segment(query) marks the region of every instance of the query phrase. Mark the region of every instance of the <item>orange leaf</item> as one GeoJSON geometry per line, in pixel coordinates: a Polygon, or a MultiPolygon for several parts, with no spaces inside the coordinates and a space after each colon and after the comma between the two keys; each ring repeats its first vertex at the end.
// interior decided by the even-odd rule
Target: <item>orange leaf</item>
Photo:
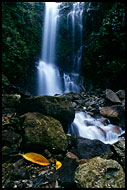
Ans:
{"type": "Polygon", "coordinates": [[[18,154],[22,156],[27,160],[37,164],[45,166],[50,165],[49,161],[43,156],[39,154],[31,152],[30,153],[22,154],[18,154]]]}
{"type": "Polygon", "coordinates": [[[62,165],[62,163],[61,162],[56,160],[56,170],[58,170],[62,165]]]}

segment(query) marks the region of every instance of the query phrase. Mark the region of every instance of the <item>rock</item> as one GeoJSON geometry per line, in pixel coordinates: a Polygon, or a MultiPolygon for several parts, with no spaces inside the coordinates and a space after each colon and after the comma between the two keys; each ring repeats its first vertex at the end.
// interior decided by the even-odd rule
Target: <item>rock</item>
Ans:
{"type": "Polygon", "coordinates": [[[14,148],[11,148],[7,146],[3,146],[2,149],[2,160],[3,164],[5,162],[14,162],[14,160],[18,160],[17,159],[16,155],[15,157],[11,155],[18,153],[17,152],[14,148]]]}
{"type": "Polygon", "coordinates": [[[102,142],[98,140],[92,140],[81,137],[77,137],[74,139],[73,137],[73,147],[74,148],[70,149],[70,152],[74,153],[79,159],[83,159],[86,158],[84,159],[92,158],[98,156],[100,156],[104,154],[104,152],[110,151],[110,145],[106,144],[105,144],[102,142]]]}
{"type": "Polygon", "coordinates": [[[28,150],[35,151],[40,150],[47,149],[52,152],[58,152],[65,151],[67,147],[67,139],[60,122],[55,119],[54,118],[45,116],[39,113],[35,113],[27,113],[22,116],[21,115],[21,119],[25,119],[24,120],[22,127],[24,129],[23,142],[23,147],[28,150]]]}
{"type": "Polygon", "coordinates": [[[94,116],[94,113],[92,112],[87,112],[89,115],[94,116]]]}
{"type": "Polygon", "coordinates": [[[67,158],[75,159],[78,163],[79,159],[76,155],[71,152],[67,152],[66,157],[67,155],[67,158]]]}
{"type": "Polygon", "coordinates": [[[125,99],[125,90],[120,90],[116,92],[117,96],[122,99],[125,99]]]}
{"type": "Polygon", "coordinates": [[[125,171],[125,140],[120,140],[122,141],[119,141],[112,145],[110,145],[111,149],[114,154],[114,159],[118,161],[122,166],[125,171]]]}
{"type": "Polygon", "coordinates": [[[109,119],[102,117],[96,117],[96,119],[102,123],[104,125],[108,125],[110,123],[109,120],[109,119]]]}
{"type": "Polygon", "coordinates": [[[31,98],[24,99],[24,100],[20,105],[20,107],[19,112],[21,113],[34,112],[38,112],[44,114],[42,115],[50,116],[60,121],[62,124],[66,133],[68,130],[68,125],[70,125],[73,121],[75,116],[75,112],[73,107],[72,106],[71,99],[69,96],[63,95],[60,95],[56,96],[39,96],[31,98]]]}
{"type": "Polygon", "coordinates": [[[3,163],[2,166],[2,187],[5,188],[11,188],[12,186],[11,182],[13,175],[14,167],[12,163],[3,163]]]}
{"type": "Polygon", "coordinates": [[[100,114],[104,116],[105,117],[109,118],[110,120],[116,124],[119,124],[116,122],[120,121],[120,125],[123,130],[125,127],[125,111],[123,106],[119,105],[113,105],[115,106],[107,107],[101,107],[99,108],[100,112],[100,114]]]}
{"type": "Polygon", "coordinates": [[[21,135],[18,134],[13,131],[9,130],[5,130],[3,131],[2,132],[2,142],[3,146],[9,146],[15,148],[13,149],[18,149],[20,147],[22,140],[22,139],[21,135]]]}
{"type": "Polygon", "coordinates": [[[72,105],[74,108],[77,106],[76,102],[73,102],[72,105]]]}
{"type": "Polygon", "coordinates": [[[11,108],[9,107],[13,108],[17,107],[19,105],[21,96],[17,94],[3,94],[2,97],[2,107],[5,108],[11,108]]]}
{"type": "Polygon", "coordinates": [[[29,177],[29,171],[25,168],[14,168],[13,174],[13,178],[14,176],[15,180],[20,179],[25,179],[29,177]]]}
{"type": "Polygon", "coordinates": [[[78,165],[78,164],[75,159],[67,158],[65,158],[62,164],[62,166],[58,171],[59,179],[59,183],[62,187],[67,188],[73,188],[75,187],[74,178],[75,171],[78,165]]]}
{"type": "Polygon", "coordinates": [[[112,102],[115,103],[121,103],[120,99],[119,98],[116,94],[117,93],[115,93],[111,90],[110,89],[106,89],[105,94],[106,94],[106,98],[112,102]]]}
{"type": "Polygon", "coordinates": [[[99,157],[95,157],[97,158],[88,159],[84,160],[85,163],[79,165],[76,170],[74,180],[77,185],[77,187],[82,188],[124,188],[125,186],[125,175],[123,170],[121,166],[117,161],[113,160],[110,159],[110,160],[103,159],[99,157]]]}

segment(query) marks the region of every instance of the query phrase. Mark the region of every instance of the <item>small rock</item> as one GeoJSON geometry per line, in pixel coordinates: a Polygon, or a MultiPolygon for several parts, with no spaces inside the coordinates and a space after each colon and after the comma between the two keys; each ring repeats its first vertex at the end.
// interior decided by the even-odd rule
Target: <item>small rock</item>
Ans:
{"type": "Polygon", "coordinates": [[[78,105],[77,104],[76,102],[73,102],[72,105],[74,108],[78,105]]]}
{"type": "Polygon", "coordinates": [[[120,90],[115,93],[117,94],[119,98],[124,99],[125,99],[125,90],[120,90]]]}
{"type": "Polygon", "coordinates": [[[76,155],[71,152],[69,152],[65,155],[69,158],[74,159],[77,161],[79,161],[79,159],[76,155]]]}
{"type": "Polygon", "coordinates": [[[105,94],[106,92],[106,98],[112,102],[115,103],[121,103],[121,102],[119,98],[116,94],[117,93],[115,93],[111,90],[110,89],[106,89],[105,94]]]}
{"type": "Polygon", "coordinates": [[[29,177],[29,171],[25,168],[15,168],[13,173],[13,177],[17,180],[18,179],[25,179],[29,177]]]}

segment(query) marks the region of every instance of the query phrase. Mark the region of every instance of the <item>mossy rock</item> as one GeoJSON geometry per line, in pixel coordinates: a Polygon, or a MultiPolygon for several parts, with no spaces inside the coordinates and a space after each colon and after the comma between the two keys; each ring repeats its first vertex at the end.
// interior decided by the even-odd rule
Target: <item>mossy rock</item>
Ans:
{"type": "Polygon", "coordinates": [[[58,95],[56,96],[36,96],[31,98],[27,98],[23,100],[20,105],[19,113],[22,114],[29,112],[38,112],[44,115],[53,117],[54,118],[60,121],[64,128],[64,130],[66,133],[68,129],[68,125],[70,125],[73,121],[75,116],[75,112],[71,102],[71,97],[70,97],[66,95],[58,95]]]}
{"type": "Polygon", "coordinates": [[[36,112],[32,113],[26,113],[19,118],[24,119],[22,126],[24,134],[23,137],[23,146],[25,149],[33,151],[40,150],[48,149],[51,152],[62,152],[66,150],[68,143],[67,144],[67,139],[62,127],[61,123],[57,120],[51,117],[42,115],[42,114],[36,112]]]}
{"type": "Polygon", "coordinates": [[[85,159],[83,164],[83,161],[82,160],[82,164],[79,165],[76,170],[74,180],[77,184],[77,187],[86,188],[125,188],[125,174],[121,166],[117,161],[113,160],[110,159],[110,160],[103,159],[99,157],[94,157],[96,158],[89,159],[85,159]]]}

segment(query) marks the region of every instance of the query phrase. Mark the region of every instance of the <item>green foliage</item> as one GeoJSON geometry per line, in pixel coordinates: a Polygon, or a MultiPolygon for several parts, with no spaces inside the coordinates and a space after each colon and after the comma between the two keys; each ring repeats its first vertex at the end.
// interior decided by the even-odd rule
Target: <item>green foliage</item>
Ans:
{"type": "Polygon", "coordinates": [[[10,81],[15,83],[18,81],[23,82],[21,81],[26,81],[27,78],[34,67],[34,63],[39,55],[40,55],[41,44],[40,42],[41,36],[42,20],[42,16],[44,7],[44,3],[36,2],[38,3],[32,2],[12,2],[14,3],[7,2],[3,2],[2,5],[2,63],[3,73],[8,77],[10,81]]]}
{"type": "Polygon", "coordinates": [[[101,86],[99,87],[104,87],[105,81],[109,81],[110,85],[114,83],[116,84],[116,80],[118,83],[122,82],[124,77],[125,63],[125,37],[126,39],[125,30],[125,5],[122,3],[117,2],[115,3],[114,3],[111,9],[105,12],[104,19],[103,17],[102,24],[97,32],[92,32],[90,33],[88,42],[87,47],[84,51],[84,67],[85,73],[89,73],[94,82],[101,86]]]}

